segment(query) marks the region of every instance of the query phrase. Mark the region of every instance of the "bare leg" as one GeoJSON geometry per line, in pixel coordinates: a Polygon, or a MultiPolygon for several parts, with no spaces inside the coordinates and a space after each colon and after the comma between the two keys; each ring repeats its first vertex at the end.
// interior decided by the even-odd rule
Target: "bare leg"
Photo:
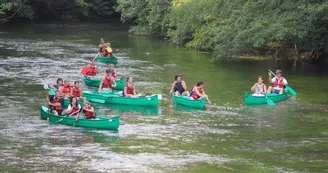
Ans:
{"type": "Polygon", "coordinates": [[[52,112],[54,115],[58,115],[58,112],[56,110],[52,110],[52,112]]]}
{"type": "Polygon", "coordinates": [[[64,109],[62,113],[62,115],[68,114],[68,110],[66,109],[64,109]]]}
{"type": "Polygon", "coordinates": [[[280,89],[279,94],[283,94],[283,89],[280,89]]]}
{"type": "Polygon", "coordinates": [[[175,91],[175,96],[179,96],[180,95],[179,91],[175,91]]]}
{"type": "Polygon", "coordinates": [[[185,91],[181,94],[184,95],[189,96],[190,95],[189,91],[185,91]]]}
{"type": "Polygon", "coordinates": [[[269,86],[267,90],[267,92],[268,94],[272,92],[272,86],[269,86]]]}

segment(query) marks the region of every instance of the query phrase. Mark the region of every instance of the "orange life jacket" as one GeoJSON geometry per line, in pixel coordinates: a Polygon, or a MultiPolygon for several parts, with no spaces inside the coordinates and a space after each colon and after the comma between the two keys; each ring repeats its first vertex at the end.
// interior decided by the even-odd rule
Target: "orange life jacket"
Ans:
{"type": "Polygon", "coordinates": [[[273,87],[275,87],[279,86],[279,88],[284,88],[285,85],[283,81],[284,79],[282,76],[279,80],[276,76],[276,79],[274,83],[273,82],[273,87]]]}
{"type": "MultiPolygon", "coordinates": [[[[91,118],[95,118],[95,112],[84,111],[85,117],[87,119],[91,118]]],[[[87,107],[87,109],[91,109],[92,106],[89,104],[87,107]]]]}
{"type": "Polygon", "coordinates": [[[60,90],[61,90],[62,93],[66,95],[70,94],[71,89],[71,85],[69,84],[67,85],[62,86],[60,90]]]}
{"type": "Polygon", "coordinates": [[[126,89],[126,94],[134,94],[134,85],[132,84],[126,84],[127,90],[126,89]]]}
{"type": "Polygon", "coordinates": [[[110,77],[106,75],[102,85],[103,88],[112,88],[112,82],[111,77],[110,77]]]}
{"type": "Polygon", "coordinates": [[[72,92],[72,96],[77,97],[81,97],[81,88],[77,88],[73,87],[72,92]]]}
{"type": "Polygon", "coordinates": [[[79,110],[79,107],[75,105],[74,106],[70,105],[72,106],[72,110],[71,113],[75,113],[72,115],[75,115],[79,112],[75,112],[79,110]]]}
{"type": "Polygon", "coordinates": [[[95,66],[91,66],[90,64],[88,72],[85,74],[88,76],[96,76],[96,67],[95,66]]]}
{"type": "MultiPolygon", "coordinates": [[[[192,98],[194,99],[198,99],[201,97],[195,92],[192,94],[192,98]]],[[[197,89],[200,93],[201,94],[203,94],[203,89],[199,87],[196,87],[197,89]]]]}
{"type": "MultiPolygon", "coordinates": [[[[62,111],[62,106],[49,106],[49,107],[51,110],[62,111]]],[[[60,98],[57,98],[54,96],[52,101],[51,102],[52,104],[61,103],[60,100],[60,98]]]]}

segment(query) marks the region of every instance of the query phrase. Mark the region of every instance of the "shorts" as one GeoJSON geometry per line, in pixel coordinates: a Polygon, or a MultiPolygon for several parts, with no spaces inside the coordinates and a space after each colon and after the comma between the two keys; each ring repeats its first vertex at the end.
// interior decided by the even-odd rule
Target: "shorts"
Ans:
{"type": "Polygon", "coordinates": [[[274,93],[279,94],[280,90],[278,90],[274,89],[273,92],[274,93]]]}

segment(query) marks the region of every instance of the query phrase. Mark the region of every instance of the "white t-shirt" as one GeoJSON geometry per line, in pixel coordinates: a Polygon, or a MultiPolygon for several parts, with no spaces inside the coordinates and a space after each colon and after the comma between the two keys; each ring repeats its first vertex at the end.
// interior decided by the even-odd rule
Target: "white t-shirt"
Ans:
{"type": "MultiPolygon", "coordinates": [[[[72,107],[70,103],[67,108],[68,111],[71,111],[72,109],[72,107]]],[[[81,107],[78,103],[78,109],[81,110],[81,107]]],[[[72,111],[71,113],[73,113],[72,111]]]]}
{"type": "MultiPolygon", "coordinates": [[[[287,85],[288,84],[286,79],[284,77],[283,80],[284,85],[287,85]]],[[[277,77],[275,77],[271,79],[271,82],[274,83],[275,82],[277,77]]],[[[277,86],[273,88],[276,90],[280,90],[279,86],[277,86]]],[[[278,81],[281,81],[279,79],[278,77],[278,81]]]]}

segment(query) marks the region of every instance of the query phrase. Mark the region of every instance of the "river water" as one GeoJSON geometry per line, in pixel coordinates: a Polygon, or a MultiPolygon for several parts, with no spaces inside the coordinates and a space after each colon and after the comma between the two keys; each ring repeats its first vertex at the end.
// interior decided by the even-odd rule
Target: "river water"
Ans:
{"type": "MultiPolygon", "coordinates": [[[[168,44],[156,38],[127,35],[128,27],[119,23],[79,23],[75,24],[55,23],[17,23],[0,27],[0,119],[0,172],[251,172],[328,172],[328,95],[327,90],[328,80],[327,69],[306,63],[259,59],[255,60],[243,59],[211,63],[211,53],[199,52],[168,44]],[[162,93],[164,98],[158,107],[153,109],[123,107],[119,106],[97,107],[99,112],[107,116],[120,115],[122,124],[118,131],[90,130],[60,125],[52,125],[40,118],[40,106],[45,104],[44,99],[47,93],[41,86],[55,82],[58,77],[73,80],[81,80],[79,72],[96,54],[98,42],[101,37],[109,40],[119,61],[117,68],[118,74],[133,76],[138,93],[162,93]],[[275,69],[280,68],[290,84],[298,93],[298,97],[291,97],[274,107],[266,106],[246,106],[243,102],[244,93],[249,91],[259,75],[264,76],[267,82],[267,68],[275,69]],[[205,81],[205,90],[214,104],[207,105],[205,110],[194,110],[179,106],[173,106],[167,95],[175,73],[181,73],[189,88],[199,80],[205,81]]],[[[104,71],[108,66],[98,62],[98,68],[104,71]]]]}

